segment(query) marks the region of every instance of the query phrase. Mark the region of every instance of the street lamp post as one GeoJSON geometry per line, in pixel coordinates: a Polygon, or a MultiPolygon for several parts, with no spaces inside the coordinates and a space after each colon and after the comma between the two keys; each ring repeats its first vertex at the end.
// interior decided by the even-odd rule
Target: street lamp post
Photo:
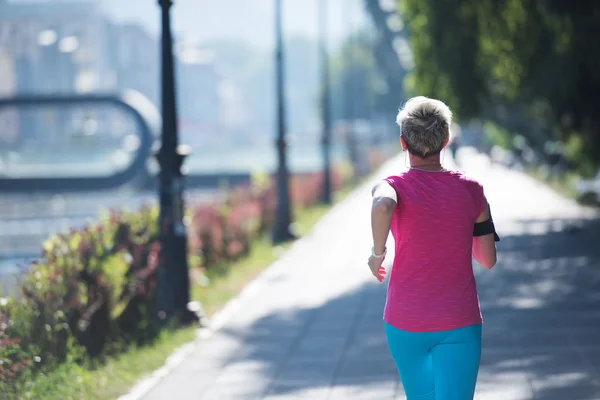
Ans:
{"type": "Polygon", "coordinates": [[[360,148],[357,135],[357,127],[358,113],[357,100],[359,94],[357,88],[357,81],[360,75],[357,71],[357,67],[354,58],[354,49],[358,42],[356,39],[356,6],[362,0],[354,0],[345,6],[345,16],[348,29],[347,34],[347,43],[348,49],[344,58],[346,77],[344,84],[345,98],[344,106],[347,132],[348,156],[354,172],[353,177],[354,183],[358,183],[359,175],[361,171],[360,160],[360,148]]]}
{"type": "Polygon", "coordinates": [[[183,221],[184,206],[183,193],[184,184],[183,180],[182,165],[185,158],[190,152],[188,146],[179,146],[178,141],[176,107],[173,44],[171,32],[170,15],[172,0],[158,0],[161,10],[162,32],[162,69],[161,73],[162,95],[162,123],[161,146],[156,156],[160,166],[159,181],[160,212],[159,219],[159,233],[161,248],[161,255],[158,282],[158,293],[157,298],[159,318],[164,319],[175,317],[182,323],[186,324],[197,320],[195,314],[188,310],[189,296],[189,280],[187,258],[187,241],[186,228],[183,221]]]}
{"type": "Polygon", "coordinates": [[[330,159],[331,125],[330,93],[329,70],[329,59],[328,52],[327,31],[328,25],[327,21],[328,17],[327,9],[328,3],[326,0],[317,0],[319,5],[319,23],[321,64],[322,72],[322,93],[321,102],[322,124],[322,142],[323,164],[323,183],[322,202],[326,204],[331,204],[332,200],[332,191],[330,159]]]}
{"type": "Polygon", "coordinates": [[[278,157],[277,182],[277,205],[275,219],[275,225],[272,234],[273,243],[281,243],[294,238],[294,236],[290,231],[290,226],[292,221],[289,188],[289,174],[287,166],[286,144],[286,134],[284,82],[283,47],[281,5],[281,0],[275,0],[275,23],[276,45],[275,58],[276,66],[277,122],[277,136],[276,145],[278,157]]]}

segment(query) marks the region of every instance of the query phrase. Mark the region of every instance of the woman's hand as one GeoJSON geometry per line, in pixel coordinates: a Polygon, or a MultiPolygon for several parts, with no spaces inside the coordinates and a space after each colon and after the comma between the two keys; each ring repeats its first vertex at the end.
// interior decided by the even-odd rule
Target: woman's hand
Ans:
{"type": "Polygon", "coordinates": [[[386,269],[382,265],[382,264],[386,257],[376,257],[372,255],[368,258],[368,264],[371,271],[373,275],[379,282],[383,282],[386,276],[386,269]]]}

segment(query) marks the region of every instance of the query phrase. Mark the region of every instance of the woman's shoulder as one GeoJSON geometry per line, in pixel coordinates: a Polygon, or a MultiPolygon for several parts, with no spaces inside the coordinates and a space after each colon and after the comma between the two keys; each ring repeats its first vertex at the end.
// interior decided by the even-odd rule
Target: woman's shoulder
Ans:
{"type": "Polygon", "coordinates": [[[477,186],[482,187],[482,184],[476,179],[465,172],[463,171],[456,171],[452,170],[454,171],[449,171],[450,175],[454,177],[456,179],[470,186],[477,186]]]}
{"type": "Polygon", "coordinates": [[[485,191],[483,185],[477,180],[473,177],[461,171],[455,171],[454,175],[462,184],[466,186],[467,191],[470,195],[475,201],[479,208],[479,204],[483,204],[485,197],[485,191]]]}
{"type": "MultiPolygon", "coordinates": [[[[445,170],[444,173],[451,178],[459,181],[470,187],[481,188],[484,186],[477,180],[463,171],[453,170],[445,170]]],[[[394,187],[400,186],[404,183],[410,184],[412,179],[417,179],[417,174],[410,174],[411,170],[407,170],[395,175],[391,175],[383,179],[387,183],[394,187]]]]}
{"type": "Polygon", "coordinates": [[[392,175],[391,175],[383,179],[386,181],[391,182],[401,181],[407,178],[407,171],[404,171],[398,174],[392,175]]]}
{"type": "Polygon", "coordinates": [[[391,175],[383,179],[383,180],[396,189],[398,189],[398,187],[402,185],[402,183],[408,179],[408,176],[407,171],[405,171],[395,175],[391,175]]]}

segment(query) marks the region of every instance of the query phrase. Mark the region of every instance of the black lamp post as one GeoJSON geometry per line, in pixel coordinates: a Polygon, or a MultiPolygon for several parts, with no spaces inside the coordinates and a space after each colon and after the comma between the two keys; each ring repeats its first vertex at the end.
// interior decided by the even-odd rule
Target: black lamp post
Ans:
{"type": "Polygon", "coordinates": [[[274,228],[272,234],[273,243],[281,243],[294,238],[294,236],[290,231],[290,226],[292,221],[289,190],[289,174],[287,166],[286,144],[286,126],[284,82],[283,48],[281,6],[281,0],[275,0],[275,23],[276,45],[275,58],[276,67],[277,119],[277,136],[276,145],[278,157],[277,184],[277,204],[274,228]]]}
{"type": "Polygon", "coordinates": [[[332,191],[330,159],[331,123],[330,94],[329,69],[329,59],[328,52],[327,31],[328,25],[327,0],[317,0],[319,5],[319,20],[320,46],[322,77],[322,94],[321,101],[322,123],[322,142],[323,164],[323,183],[322,202],[326,204],[331,204],[332,200],[332,191]]]}
{"type": "Polygon", "coordinates": [[[356,72],[356,67],[353,52],[357,42],[355,36],[356,21],[355,20],[355,10],[356,4],[362,0],[356,0],[349,3],[345,8],[345,23],[349,29],[346,41],[348,47],[343,58],[345,70],[344,91],[344,118],[346,122],[346,134],[348,157],[354,172],[353,177],[354,183],[358,183],[360,168],[359,164],[360,160],[360,152],[358,140],[356,132],[357,108],[356,104],[358,95],[357,86],[357,80],[359,76],[356,72]]]}
{"type": "Polygon", "coordinates": [[[184,213],[184,204],[183,193],[184,185],[182,167],[184,159],[190,152],[188,146],[179,146],[178,141],[175,87],[173,44],[171,32],[170,16],[171,0],[158,0],[161,7],[162,35],[162,69],[161,73],[162,93],[162,125],[161,146],[156,156],[160,166],[159,183],[160,210],[159,223],[159,232],[161,248],[161,256],[158,283],[158,293],[157,298],[159,317],[165,319],[175,317],[182,323],[188,323],[197,320],[195,314],[188,310],[189,296],[189,280],[187,258],[187,241],[186,228],[183,221],[184,213]]]}

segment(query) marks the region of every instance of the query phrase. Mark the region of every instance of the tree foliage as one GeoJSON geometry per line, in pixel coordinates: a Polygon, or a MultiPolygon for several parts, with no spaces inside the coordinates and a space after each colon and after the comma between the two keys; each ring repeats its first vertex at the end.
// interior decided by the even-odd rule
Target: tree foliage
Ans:
{"type": "Polygon", "coordinates": [[[403,85],[403,81],[406,75],[406,70],[400,61],[399,57],[394,47],[394,40],[399,37],[406,39],[404,32],[399,34],[389,29],[387,22],[389,15],[381,9],[378,1],[364,0],[365,11],[370,15],[375,32],[374,39],[371,47],[374,59],[385,82],[381,87],[377,108],[388,118],[394,119],[394,115],[397,111],[402,102],[406,101],[406,98],[403,85]]]}
{"type": "Polygon", "coordinates": [[[408,86],[417,93],[438,97],[448,102],[461,118],[482,117],[499,120],[501,110],[509,114],[504,123],[522,112],[529,120],[544,124],[550,128],[546,137],[576,144],[581,165],[586,163],[598,165],[600,161],[600,99],[600,32],[600,2],[596,0],[583,0],[572,2],[560,0],[399,0],[399,9],[408,27],[416,68],[407,80],[408,86]]]}
{"type": "Polygon", "coordinates": [[[373,122],[376,120],[389,122],[390,127],[394,125],[395,115],[404,98],[401,79],[394,80],[389,77],[393,73],[398,74],[398,68],[390,68],[386,57],[390,57],[385,50],[384,40],[377,31],[362,30],[350,36],[337,52],[331,54],[330,68],[331,74],[331,80],[332,112],[334,120],[365,120],[373,122]]]}
{"type": "Polygon", "coordinates": [[[331,57],[331,85],[332,97],[340,99],[332,104],[334,119],[369,119],[377,102],[378,88],[385,84],[380,75],[373,53],[373,37],[365,32],[361,32],[346,40],[339,52],[331,57]]]}

